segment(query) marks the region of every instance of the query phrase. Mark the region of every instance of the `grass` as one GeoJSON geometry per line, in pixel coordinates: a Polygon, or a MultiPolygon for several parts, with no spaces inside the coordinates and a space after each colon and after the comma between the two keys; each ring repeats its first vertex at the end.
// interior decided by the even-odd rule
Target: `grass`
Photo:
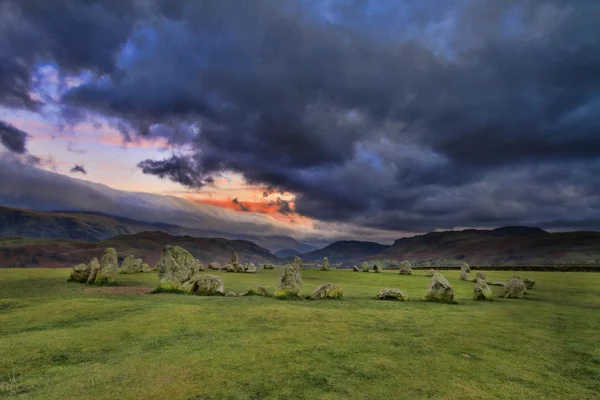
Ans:
{"type": "MultiPolygon", "coordinates": [[[[597,399],[600,387],[600,273],[525,273],[538,281],[526,299],[499,299],[493,302],[472,302],[473,284],[459,280],[459,270],[444,273],[456,290],[456,304],[443,304],[420,301],[429,280],[421,270],[411,277],[388,271],[367,274],[344,271],[302,271],[305,295],[326,281],[338,284],[345,290],[344,299],[335,301],[287,301],[257,296],[239,297],[206,297],[169,294],[143,294],[157,287],[157,273],[119,275],[117,287],[97,287],[67,282],[69,269],[0,269],[0,398],[47,399],[414,399],[597,399]],[[401,288],[412,298],[409,303],[374,300],[381,288],[401,288]]],[[[222,276],[227,291],[246,292],[253,284],[262,284],[273,294],[279,271],[261,269],[255,274],[229,274],[213,271],[206,272],[222,276]]],[[[507,280],[512,271],[486,271],[489,280],[507,280]]]]}

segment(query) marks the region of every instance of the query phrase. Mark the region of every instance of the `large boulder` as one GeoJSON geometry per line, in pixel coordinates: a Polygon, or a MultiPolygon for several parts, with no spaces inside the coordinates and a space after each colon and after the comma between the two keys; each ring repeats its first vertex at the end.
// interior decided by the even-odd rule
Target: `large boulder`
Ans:
{"type": "Polygon", "coordinates": [[[94,283],[99,284],[110,284],[115,282],[118,271],[118,259],[116,250],[113,248],[107,248],[104,253],[100,261],[100,267],[97,273],[94,283]]]}
{"type": "Polygon", "coordinates": [[[251,289],[250,288],[246,294],[248,296],[263,296],[267,297],[271,295],[269,293],[267,290],[264,286],[259,284],[254,284],[251,289]]]}
{"type": "Polygon", "coordinates": [[[157,264],[159,283],[160,287],[164,289],[182,289],[182,285],[200,270],[200,263],[186,250],[177,246],[167,245],[162,249],[160,261],[157,264]]]}
{"type": "Polygon", "coordinates": [[[524,282],[522,278],[518,276],[512,276],[506,283],[502,289],[498,294],[498,297],[509,298],[522,298],[526,292],[526,287],[524,282]]]}
{"type": "Polygon", "coordinates": [[[201,275],[195,280],[195,284],[191,291],[197,295],[204,296],[220,296],[225,295],[224,285],[222,280],[220,276],[211,275],[205,274],[207,275],[201,275]]]}
{"type": "Polygon", "coordinates": [[[470,277],[470,268],[468,264],[467,263],[463,263],[461,266],[460,275],[460,280],[468,281],[470,277]]]}
{"type": "Polygon", "coordinates": [[[292,265],[287,265],[281,268],[277,288],[274,297],[279,299],[300,298],[302,294],[302,282],[300,270],[297,265],[291,264],[292,265]]]}
{"type": "Polygon", "coordinates": [[[339,286],[332,283],[325,283],[316,288],[311,294],[310,299],[316,300],[317,299],[341,299],[343,296],[344,290],[339,286]]]}
{"type": "Polygon", "coordinates": [[[413,275],[413,273],[412,266],[410,262],[406,260],[405,260],[401,262],[400,267],[399,274],[402,275],[413,275]]]}
{"type": "Polygon", "coordinates": [[[70,275],[70,281],[82,283],[86,283],[90,274],[90,267],[87,265],[82,263],[75,266],[74,266],[72,271],[70,275]]]}
{"type": "Polygon", "coordinates": [[[142,272],[143,263],[142,259],[135,259],[133,255],[128,255],[123,261],[121,267],[120,273],[125,274],[138,273],[142,272]]]}
{"type": "Polygon", "coordinates": [[[97,258],[93,257],[89,264],[90,272],[86,283],[89,284],[94,283],[96,279],[98,272],[100,269],[100,264],[97,258]]]}
{"type": "Polygon", "coordinates": [[[427,290],[423,298],[424,300],[429,301],[452,302],[454,298],[454,291],[452,287],[446,278],[440,273],[437,271],[431,279],[427,290]]]}
{"type": "Polygon", "coordinates": [[[324,257],[323,262],[321,269],[323,271],[328,271],[329,269],[329,262],[327,257],[324,257]]]}
{"type": "Polygon", "coordinates": [[[524,282],[526,289],[532,289],[536,282],[533,278],[526,278],[525,277],[524,282]]]}
{"type": "Polygon", "coordinates": [[[394,289],[382,289],[377,296],[378,299],[383,300],[409,301],[409,297],[406,292],[402,291],[403,290],[392,288],[394,289]]]}
{"type": "Polygon", "coordinates": [[[433,277],[435,273],[435,270],[433,269],[429,269],[425,274],[425,276],[429,277],[433,277]]]}
{"type": "Polygon", "coordinates": [[[246,268],[245,271],[247,273],[256,273],[257,271],[256,267],[253,263],[249,263],[246,268]]]}
{"type": "Polygon", "coordinates": [[[476,283],[474,287],[474,294],[473,299],[476,300],[492,300],[492,292],[491,290],[485,281],[481,279],[477,279],[476,283]]]}
{"type": "Polygon", "coordinates": [[[211,262],[208,266],[209,270],[221,270],[221,265],[215,262],[211,262]]]}

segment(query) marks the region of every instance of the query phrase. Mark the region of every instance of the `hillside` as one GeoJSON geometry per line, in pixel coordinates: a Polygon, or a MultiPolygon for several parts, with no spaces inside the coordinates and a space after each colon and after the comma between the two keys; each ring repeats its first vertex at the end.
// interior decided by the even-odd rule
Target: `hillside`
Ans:
{"type": "Polygon", "coordinates": [[[447,264],[457,260],[462,260],[475,265],[542,265],[558,263],[564,264],[575,263],[600,263],[600,232],[576,232],[548,233],[538,228],[520,227],[505,227],[492,230],[474,230],[434,232],[422,235],[396,240],[392,247],[372,258],[397,260],[426,261],[438,264],[447,264]]]}
{"type": "Polygon", "coordinates": [[[160,257],[160,252],[164,245],[170,244],[182,247],[206,264],[215,261],[222,264],[227,262],[233,252],[237,252],[241,262],[268,263],[276,263],[279,259],[266,249],[248,241],[240,240],[230,240],[219,238],[196,238],[188,236],[174,236],[161,232],[143,232],[131,235],[123,235],[97,242],[89,242],[64,239],[51,239],[12,237],[0,238],[0,267],[70,267],[79,263],[88,262],[93,257],[100,257],[106,247],[114,247],[117,251],[121,260],[127,255],[131,254],[141,258],[150,265],[154,266],[160,257]]]}
{"type": "Polygon", "coordinates": [[[67,211],[55,212],[45,212],[0,206],[0,237],[19,236],[34,238],[59,238],[94,242],[104,240],[119,235],[133,234],[148,231],[161,231],[176,236],[208,237],[212,238],[219,237],[232,240],[246,240],[251,241],[274,252],[287,248],[302,252],[314,250],[314,247],[303,244],[291,237],[278,235],[250,235],[234,234],[211,230],[193,229],[171,224],[143,222],[127,218],[89,212],[71,212],[67,211]]]}
{"type": "Polygon", "coordinates": [[[321,249],[302,254],[301,257],[303,261],[316,261],[321,260],[327,256],[330,262],[341,262],[358,261],[381,253],[391,246],[388,246],[373,242],[353,241],[337,241],[321,249]]]}

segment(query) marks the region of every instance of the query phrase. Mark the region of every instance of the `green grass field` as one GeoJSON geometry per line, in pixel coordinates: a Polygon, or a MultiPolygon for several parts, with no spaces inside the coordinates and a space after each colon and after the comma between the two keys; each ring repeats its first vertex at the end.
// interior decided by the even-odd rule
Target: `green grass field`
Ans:
{"type": "MultiPolygon", "coordinates": [[[[201,297],[188,295],[144,294],[157,285],[157,273],[117,276],[123,286],[102,288],[66,282],[70,269],[0,269],[0,398],[53,399],[441,399],[598,399],[600,391],[600,273],[523,273],[538,280],[527,299],[500,300],[484,303],[471,301],[473,283],[458,281],[459,271],[444,272],[455,288],[458,305],[420,302],[429,280],[421,270],[414,276],[403,276],[387,271],[380,274],[343,271],[303,270],[305,294],[326,281],[341,285],[346,291],[346,299],[335,301],[285,301],[259,297],[201,297]],[[412,302],[404,303],[374,300],[379,290],[386,287],[407,290],[412,302]]],[[[261,270],[256,274],[221,274],[227,290],[244,292],[254,283],[262,283],[273,293],[279,272],[261,270]]],[[[506,280],[513,272],[487,272],[489,280],[506,280]]]]}

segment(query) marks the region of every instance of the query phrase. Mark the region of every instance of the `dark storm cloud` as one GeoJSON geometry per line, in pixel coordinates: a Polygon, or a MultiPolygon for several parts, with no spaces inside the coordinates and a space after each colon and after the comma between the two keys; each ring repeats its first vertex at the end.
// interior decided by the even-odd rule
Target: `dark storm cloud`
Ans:
{"type": "Polygon", "coordinates": [[[547,224],[600,219],[600,182],[591,175],[600,158],[600,2],[497,0],[415,1],[261,1],[251,2],[196,1],[100,2],[64,1],[50,8],[45,1],[5,1],[0,46],[19,56],[0,58],[1,103],[32,105],[30,74],[39,60],[54,61],[66,74],[91,70],[93,77],[61,98],[65,118],[72,120],[98,116],[109,119],[129,140],[139,134],[166,139],[172,146],[184,146],[188,151],[164,160],[145,160],[138,165],[145,172],[197,189],[225,169],[241,173],[249,182],[296,194],[295,212],[317,218],[389,229],[410,230],[517,223],[547,224]]]}
{"type": "Polygon", "coordinates": [[[87,175],[87,170],[82,166],[84,165],[75,165],[74,167],[70,169],[70,172],[73,173],[80,173],[84,175],[87,175]]]}
{"type": "Polygon", "coordinates": [[[8,150],[15,153],[22,154],[26,153],[26,143],[28,135],[24,132],[7,123],[0,121],[0,143],[8,150]]]}

